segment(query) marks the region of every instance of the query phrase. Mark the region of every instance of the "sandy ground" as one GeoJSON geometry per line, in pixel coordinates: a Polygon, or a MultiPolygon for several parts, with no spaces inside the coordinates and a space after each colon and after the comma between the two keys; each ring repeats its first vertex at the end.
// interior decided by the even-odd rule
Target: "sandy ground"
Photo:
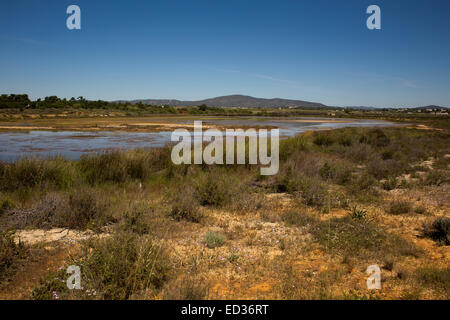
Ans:
{"type": "Polygon", "coordinates": [[[42,229],[20,230],[16,232],[14,236],[17,244],[19,241],[29,245],[33,245],[39,243],[44,243],[57,241],[65,243],[69,243],[78,242],[93,237],[97,237],[102,238],[107,236],[107,234],[96,234],[91,231],[79,231],[60,228],[55,228],[46,230],[42,229]]]}
{"type": "MultiPolygon", "coordinates": [[[[288,226],[279,220],[282,213],[296,206],[290,195],[278,194],[265,194],[267,210],[271,217],[262,218],[261,214],[249,212],[242,215],[224,210],[205,208],[206,220],[201,223],[155,221],[155,230],[162,226],[160,241],[170,248],[171,259],[176,266],[183,266],[181,270],[185,276],[194,270],[195,274],[188,276],[196,281],[207,283],[210,289],[208,295],[208,299],[283,299],[281,292],[300,289],[317,299],[315,290],[320,288],[320,283],[328,283],[327,294],[338,296],[355,289],[365,293],[366,265],[357,261],[346,265],[342,261],[343,257],[333,254],[313,241],[310,234],[302,227],[288,226]],[[221,231],[228,236],[225,246],[213,249],[206,248],[202,237],[209,230],[221,231]],[[233,255],[240,257],[236,261],[230,260],[233,255]],[[285,288],[286,283],[291,284],[293,288],[285,288]],[[287,268],[293,271],[286,273],[287,268]]],[[[412,214],[395,216],[387,213],[380,207],[367,207],[369,217],[388,230],[415,244],[423,253],[418,257],[406,257],[396,260],[393,270],[382,269],[382,289],[376,292],[381,299],[399,299],[412,290],[410,284],[398,278],[400,272],[412,274],[420,266],[447,267],[450,260],[450,246],[439,246],[435,241],[420,237],[420,227],[423,222],[431,220],[436,216],[448,216],[447,207],[440,202],[441,193],[430,190],[391,190],[386,197],[415,197],[431,192],[436,195],[426,200],[426,205],[433,212],[433,216],[412,214]]],[[[26,243],[43,249],[42,253],[30,263],[25,264],[13,278],[11,283],[0,289],[0,298],[9,299],[26,299],[42,277],[50,271],[56,271],[64,265],[70,255],[75,253],[80,242],[95,235],[90,232],[81,232],[56,228],[48,230],[21,230],[16,233],[16,238],[26,243]]],[[[348,210],[336,209],[327,214],[318,216],[323,220],[348,215],[348,210]]],[[[418,288],[422,299],[436,298],[435,292],[428,288],[418,288]]],[[[179,276],[174,282],[183,282],[184,276],[179,276]]]]}

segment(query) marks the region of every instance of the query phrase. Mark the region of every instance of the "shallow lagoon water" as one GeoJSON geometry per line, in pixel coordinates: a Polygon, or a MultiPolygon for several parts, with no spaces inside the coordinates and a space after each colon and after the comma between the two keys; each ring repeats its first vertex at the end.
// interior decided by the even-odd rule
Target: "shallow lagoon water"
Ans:
{"type": "MultiPolygon", "coordinates": [[[[10,162],[24,156],[43,157],[62,156],[72,160],[78,160],[83,154],[115,149],[130,149],[141,148],[146,149],[165,146],[170,140],[172,131],[148,132],[102,131],[89,132],[83,131],[45,131],[29,130],[31,131],[0,132],[0,161],[10,162]]],[[[315,118],[262,118],[256,119],[252,118],[240,118],[238,119],[202,119],[204,124],[215,124],[221,126],[242,126],[246,128],[254,126],[267,126],[279,128],[281,137],[289,137],[305,131],[331,128],[379,126],[393,126],[392,122],[373,120],[353,120],[339,119],[350,122],[332,122],[337,119],[315,118]]],[[[192,120],[183,120],[177,122],[193,124],[192,120]]]]}

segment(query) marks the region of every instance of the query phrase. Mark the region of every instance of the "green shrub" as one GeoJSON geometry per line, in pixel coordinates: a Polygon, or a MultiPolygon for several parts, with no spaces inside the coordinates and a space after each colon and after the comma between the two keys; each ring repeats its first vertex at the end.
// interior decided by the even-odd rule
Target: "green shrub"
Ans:
{"type": "Polygon", "coordinates": [[[313,139],[313,143],[319,146],[329,146],[331,145],[335,142],[332,136],[332,135],[327,132],[314,132],[313,139]]]}
{"type": "Polygon", "coordinates": [[[220,232],[213,231],[209,231],[204,235],[205,242],[208,248],[214,248],[219,247],[223,245],[226,239],[225,235],[220,232]]]}
{"type": "Polygon", "coordinates": [[[287,165],[282,167],[279,173],[275,177],[275,183],[274,181],[276,193],[277,192],[281,192],[279,193],[287,192],[291,192],[291,193],[296,190],[293,189],[295,189],[292,183],[292,177],[293,171],[291,165],[287,165]]]}
{"type": "Polygon", "coordinates": [[[450,267],[442,268],[442,269],[434,267],[424,267],[416,270],[416,275],[419,281],[424,285],[433,287],[436,289],[445,291],[447,297],[450,296],[448,289],[450,288],[450,267]]]}
{"type": "Polygon", "coordinates": [[[310,140],[304,135],[301,135],[287,139],[284,139],[280,141],[279,153],[280,159],[280,160],[285,161],[296,153],[309,150],[311,148],[311,144],[310,140]]]}
{"type": "Polygon", "coordinates": [[[115,150],[93,155],[83,155],[79,163],[81,170],[86,176],[89,183],[94,184],[102,183],[108,181],[118,183],[123,183],[130,179],[135,179],[144,180],[149,178],[151,174],[167,167],[170,160],[167,147],[160,149],[154,149],[151,151],[136,150],[126,151],[115,150]]]}
{"type": "Polygon", "coordinates": [[[24,244],[20,242],[16,243],[10,233],[6,233],[2,232],[4,233],[0,233],[0,281],[4,280],[4,279],[12,274],[20,261],[21,260],[26,257],[28,251],[24,244]]]}
{"type": "Polygon", "coordinates": [[[223,206],[231,200],[231,198],[229,195],[228,188],[222,184],[222,181],[217,181],[213,175],[208,175],[205,179],[196,185],[197,197],[202,205],[209,205],[218,207],[223,206]]]}
{"type": "Polygon", "coordinates": [[[361,209],[356,206],[355,205],[349,213],[352,219],[365,219],[367,214],[367,211],[365,209],[361,209]]]}
{"type": "Polygon", "coordinates": [[[327,221],[322,221],[314,225],[309,231],[320,243],[328,248],[344,255],[366,257],[381,258],[390,255],[396,256],[401,255],[408,255],[417,256],[419,252],[412,244],[395,235],[386,232],[370,221],[365,219],[354,219],[349,216],[341,218],[333,218],[327,221]]]}
{"type": "Polygon", "coordinates": [[[382,160],[388,160],[393,159],[395,152],[395,150],[391,148],[383,150],[380,154],[382,160]]]}
{"type": "Polygon", "coordinates": [[[146,216],[147,212],[146,208],[142,207],[138,207],[134,206],[130,211],[126,211],[122,219],[121,228],[125,231],[129,231],[141,235],[148,233],[150,228],[146,220],[146,216]]]}
{"type": "Polygon", "coordinates": [[[397,188],[398,185],[396,177],[390,177],[386,179],[382,184],[383,189],[389,191],[397,188]]]}
{"type": "Polygon", "coordinates": [[[320,169],[320,174],[322,178],[327,179],[331,179],[332,175],[332,167],[329,165],[328,161],[325,161],[325,162],[321,168],[320,169]]]}
{"type": "Polygon", "coordinates": [[[66,188],[71,186],[75,180],[76,177],[74,168],[71,162],[62,158],[57,157],[52,159],[48,159],[30,158],[26,157],[5,166],[0,177],[0,189],[4,191],[14,191],[20,188],[33,188],[38,186],[42,188],[52,187],[61,188],[66,188]]]}
{"type": "Polygon", "coordinates": [[[80,164],[81,169],[86,175],[88,180],[91,184],[100,183],[107,181],[110,181],[118,183],[127,181],[128,176],[126,159],[123,152],[117,151],[109,151],[101,154],[93,155],[84,155],[81,157],[80,164]]]}
{"type": "Polygon", "coordinates": [[[437,186],[441,185],[450,181],[448,171],[444,170],[433,169],[428,172],[425,178],[425,185],[435,185],[437,186]]]}
{"type": "Polygon", "coordinates": [[[294,183],[296,194],[298,198],[304,205],[321,208],[329,204],[329,199],[330,199],[327,187],[324,183],[319,180],[315,178],[299,177],[294,183]]]}
{"type": "Polygon", "coordinates": [[[172,196],[170,214],[171,217],[176,220],[185,220],[193,222],[200,222],[203,217],[203,214],[199,206],[198,201],[194,194],[194,191],[189,188],[184,189],[186,190],[179,190],[172,196]]]}
{"type": "Polygon", "coordinates": [[[63,299],[67,297],[69,293],[69,289],[67,287],[66,281],[64,281],[66,275],[64,269],[59,272],[46,274],[45,278],[41,278],[38,286],[34,287],[31,294],[31,300],[54,300],[63,299]]]}
{"type": "Polygon", "coordinates": [[[229,171],[227,175],[222,171],[217,169],[213,169],[205,173],[197,178],[195,182],[195,195],[201,205],[219,207],[230,206],[235,198],[243,195],[243,184],[242,177],[236,177],[229,171]]]}
{"type": "Polygon", "coordinates": [[[230,210],[233,210],[237,212],[254,212],[259,210],[264,207],[265,202],[265,198],[263,192],[252,192],[252,190],[248,190],[247,192],[243,191],[235,196],[233,196],[233,199],[229,206],[228,206],[230,210]]]}
{"type": "Polygon", "coordinates": [[[353,139],[351,133],[343,132],[339,132],[341,133],[337,135],[336,139],[338,144],[342,145],[347,147],[352,145],[353,143],[353,139]]]}
{"type": "Polygon", "coordinates": [[[166,147],[162,148],[156,148],[149,151],[140,150],[128,151],[128,172],[131,178],[136,179],[144,180],[149,178],[153,173],[159,171],[168,167],[172,162],[170,158],[170,147],[166,147]]]}
{"type": "Polygon", "coordinates": [[[327,160],[320,169],[320,175],[323,179],[330,180],[338,184],[343,185],[347,183],[351,180],[352,174],[352,170],[349,164],[339,160],[334,160],[331,166],[327,160]]]}
{"type": "Polygon", "coordinates": [[[391,165],[387,160],[381,160],[383,159],[377,157],[373,159],[367,164],[367,172],[371,175],[377,179],[383,179],[390,175],[391,165]]]}
{"type": "Polygon", "coordinates": [[[401,214],[405,214],[410,212],[412,208],[411,203],[407,201],[403,200],[394,200],[390,202],[388,209],[388,213],[396,215],[401,214]]]}
{"type": "Polygon", "coordinates": [[[450,218],[444,217],[439,217],[431,223],[424,225],[423,232],[424,236],[428,237],[442,244],[449,245],[450,243],[450,218]]]}
{"type": "Polygon", "coordinates": [[[355,177],[351,180],[351,183],[350,187],[351,191],[358,193],[358,192],[365,191],[371,188],[377,184],[377,180],[371,175],[366,172],[363,173],[355,177]]]}
{"type": "Polygon", "coordinates": [[[289,225],[300,226],[307,226],[311,225],[315,223],[315,219],[313,218],[309,215],[305,213],[300,212],[296,210],[290,210],[285,212],[284,212],[281,218],[285,223],[289,225]]]}
{"type": "Polygon", "coordinates": [[[128,299],[133,294],[148,289],[160,289],[167,279],[170,268],[170,263],[164,249],[159,246],[154,244],[149,238],[141,239],[134,234],[129,232],[120,232],[115,234],[110,238],[93,240],[89,241],[83,248],[84,253],[82,259],[77,263],[81,267],[84,286],[96,290],[99,295],[105,299],[128,299]]]}
{"type": "Polygon", "coordinates": [[[10,198],[5,198],[0,200],[0,215],[1,215],[9,210],[14,209],[16,205],[10,198]]]}
{"type": "Polygon", "coordinates": [[[421,205],[420,205],[418,206],[414,209],[414,211],[415,213],[420,214],[428,214],[427,208],[425,206],[421,205]]]}
{"type": "Polygon", "coordinates": [[[351,146],[346,148],[344,156],[348,159],[354,162],[359,163],[365,162],[368,159],[372,152],[372,148],[368,145],[359,143],[355,144],[351,146]]]}
{"type": "Polygon", "coordinates": [[[373,291],[365,292],[361,292],[358,290],[349,289],[348,293],[344,293],[343,300],[381,300],[381,298],[377,293],[373,291]]]}
{"type": "Polygon", "coordinates": [[[88,189],[84,189],[80,190],[77,190],[71,193],[68,198],[68,207],[63,210],[57,210],[54,219],[54,224],[59,227],[66,227],[66,228],[83,230],[87,228],[98,230],[103,226],[110,222],[114,222],[115,220],[108,212],[109,205],[106,199],[98,192],[88,189]]]}
{"type": "Polygon", "coordinates": [[[164,289],[163,296],[164,300],[204,300],[208,299],[209,291],[208,285],[201,280],[195,279],[191,276],[182,277],[174,284],[164,289]]]}
{"type": "Polygon", "coordinates": [[[379,128],[375,128],[377,129],[372,129],[365,133],[361,136],[359,142],[362,143],[366,143],[375,147],[385,147],[389,145],[390,141],[389,137],[385,134],[383,130],[379,128]]]}

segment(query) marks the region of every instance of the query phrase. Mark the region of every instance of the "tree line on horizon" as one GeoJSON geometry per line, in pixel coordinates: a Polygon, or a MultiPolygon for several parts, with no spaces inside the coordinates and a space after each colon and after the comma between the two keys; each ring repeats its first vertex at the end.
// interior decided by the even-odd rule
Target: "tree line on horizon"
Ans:
{"type": "Polygon", "coordinates": [[[208,106],[204,104],[193,107],[176,107],[168,105],[157,105],[147,104],[140,102],[134,104],[124,101],[116,102],[112,102],[101,100],[88,100],[81,96],[68,99],[55,96],[48,96],[42,99],[30,100],[27,94],[0,94],[0,109],[80,109],[92,109],[116,110],[129,111],[140,111],[154,113],[174,113],[188,113],[192,114],[199,113],[223,113],[231,111],[223,109],[225,108],[208,106]]]}

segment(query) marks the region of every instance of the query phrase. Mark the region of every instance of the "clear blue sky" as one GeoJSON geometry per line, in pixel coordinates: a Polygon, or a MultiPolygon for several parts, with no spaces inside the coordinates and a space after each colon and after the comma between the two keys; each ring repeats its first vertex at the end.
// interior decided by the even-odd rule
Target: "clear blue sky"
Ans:
{"type": "Polygon", "coordinates": [[[243,94],[267,98],[277,97],[321,102],[329,105],[416,106],[430,104],[450,106],[450,0],[415,0],[345,0],[340,1],[226,0],[191,1],[187,0],[107,1],[94,0],[86,1],[75,0],[29,1],[16,0],[0,2],[0,93],[27,93],[33,98],[55,95],[68,98],[82,95],[86,98],[107,100],[149,98],[168,98],[193,100],[231,94],[243,94]],[[81,30],[67,30],[66,25],[66,7],[75,3],[81,7],[81,30]],[[367,30],[365,9],[371,4],[378,4],[381,9],[381,30],[367,30]]]}

